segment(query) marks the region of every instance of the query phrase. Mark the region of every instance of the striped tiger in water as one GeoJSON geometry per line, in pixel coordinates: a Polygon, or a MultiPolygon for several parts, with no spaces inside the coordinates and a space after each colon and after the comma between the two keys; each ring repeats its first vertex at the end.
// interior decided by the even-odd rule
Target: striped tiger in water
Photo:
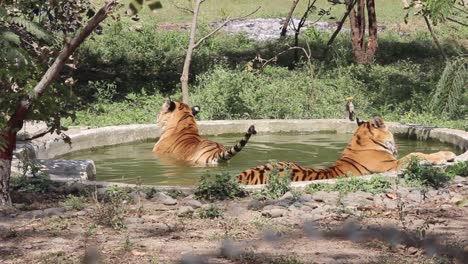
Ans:
{"type": "Polygon", "coordinates": [[[235,146],[228,148],[216,142],[202,139],[199,134],[199,129],[194,117],[200,112],[200,106],[195,106],[191,108],[188,105],[178,101],[167,99],[164,103],[157,119],[157,124],[162,130],[161,136],[153,148],[153,152],[161,157],[170,157],[193,164],[215,164],[221,161],[226,161],[230,159],[240,152],[247,143],[252,135],[257,134],[254,125],[250,126],[247,132],[244,136],[235,146]]]}
{"type": "Polygon", "coordinates": [[[431,162],[433,164],[439,164],[448,161],[452,161],[457,156],[453,153],[448,151],[441,151],[433,154],[415,153],[411,153],[399,160],[397,158],[397,151],[393,135],[388,129],[381,117],[377,116],[371,120],[366,122],[357,119],[358,128],[340,157],[331,167],[323,169],[314,169],[301,166],[293,162],[277,162],[277,164],[267,164],[246,170],[237,176],[239,181],[244,184],[266,184],[268,181],[268,174],[276,165],[280,175],[284,175],[286,169],[291,175],[291,181],[307,181],[323,179],[327,179],[352,175],[357,176],[375,173],[381,173],[405,168],[408,164],[410,159],[414,157],[431,162]]]}

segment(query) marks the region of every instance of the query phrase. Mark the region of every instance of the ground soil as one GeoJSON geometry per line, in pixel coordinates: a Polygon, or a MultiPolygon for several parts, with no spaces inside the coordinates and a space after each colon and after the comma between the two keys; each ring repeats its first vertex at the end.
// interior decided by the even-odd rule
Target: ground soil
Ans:
{"type": "Polygon", "coordinates": [[[82,210],[63,209],[63,195],[13,195],[21,210],[4,210],[0,217],[0,263],[92,263],[96,259],[101,263],[463,263],[468,255],[468,206],[459,203],[468,196],[468,181],[462,179],[441,190],[427,192],[425,198],[419,200],[411,188],[379,195],[387,200],[382,203],[376,197],[366,193],[355,194],[343,204],[328,198],[329,192],[318,196],[303,194],[299,200],[286,197],[278,200],[256,201],[252,196],[232,201],[198,202],[186,194],[176,198],[177,204],[171,205],[165,200],[137,196],[123,205],[126,210],[121,221],[126,227],[116,229],[99,222],[102,204],[88,196],[82,210]],[[215,205],[222,209],[223,216],[215,219],[202,219],[198,212],[204,209],[195,209],[200,205],[205,208],[215,205]],[[361,198],[365,199],[362,207],[359,202],[361,198]],[[398,200],[398,206],[390,205],[398,200]],[[358,202],[354,206],[348,202],[358,202]]]}

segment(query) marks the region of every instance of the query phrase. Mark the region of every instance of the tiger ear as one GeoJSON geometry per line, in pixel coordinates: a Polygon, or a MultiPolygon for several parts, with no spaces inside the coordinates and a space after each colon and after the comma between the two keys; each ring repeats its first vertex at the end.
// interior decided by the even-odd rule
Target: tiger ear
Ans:
{"type": "Polygon", "coordinates": [[[360,126],[364,123],[366,122],[360,120],[360,119],[356,117],[356,121],[358,126],[360,126]]]}
{"type": "Polygon", "coordinates": [[[168,107],[168,111],[171,112],[175,110],[176,106],[175,102],[171,100],[168,102],[167,101],[168,107]]]}
{"type": "Polygon", "coordinates": [[[374,116],[373,121],[374,125],[378,128],[384,128],[386,127],[384,122],[382,118],[379,116],[374,116]]]}
{"type": "Polygon", "coordinates": [[[191,110],[192,110],[193,117],[194,116],[196,116],[200,111],[200,107],[198,106],[193,106],[191,110]]]}

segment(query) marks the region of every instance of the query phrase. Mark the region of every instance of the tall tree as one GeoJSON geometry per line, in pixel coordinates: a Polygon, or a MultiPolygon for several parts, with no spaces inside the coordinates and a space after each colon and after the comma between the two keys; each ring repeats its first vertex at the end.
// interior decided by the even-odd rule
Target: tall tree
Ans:
{"type": "Polygon", "coordinates": [[[183,102],[189,105],[189,79],[190,69],[193,53],[196,48],[204,41],[216,33],[229,22],[235,19],[242,19],[247,17],[257,12],[260,8],[260,6],[252,12],[242,17],[234,18],[227,18],[222,21],[218,26],[209,33],[197,41],[196,39],[197,23],[201,4],[207,0],[196,0],[195,4],[192,8],[180,6],[174,3],[176,7],[186,12],[192,13],[192,21],[190,33],[189,44],[187,50],[182,73],[180,78],[182,90],[183,102]]]}
{"type": "Polygon", "coordinates": [[[356,7],[353,7],[354,3],[353,0],[346,0],[347,10],[350,10],[349,15],[351,34],[352,47],[354,56],[356,63],[363,64],[370,64],[372,61],[377,50],[378,45],[377,38],[377,22],[375,8],[375,0],[357,0],[356,7]],[[366,42],[366,10],[367,8],[368,28],[368,41],[366,42]]]}
{"type": "MultiPolygon", "coordinates": [[[[7,205],[11,204],[11,200],[9,192],[9,185],[11,170],[11,163],[16,143],[17,132],[22,128],[24,122],[34,105],[44,103],[39,100],[49,89],[52,82],[56,79],[71,55],[76,49],[98,26],[107,16],[112,9],[117,4],[117,0],[107,0],[99,10],[87,23],[82,30],[78,31],[71,40],[66,43],[53,62],[42,77],[39,82],[34,83],[34,81],[24,82],[31,88],[25,88],[23,93],[8,97],[9,103],[16,105],[10,113],[9,109],[0,109],[3,113],[2,124],[0,131],[0,205],[7,205]]],[[[3,28],[4,32],[11,32],[10,39],[15,39],[15,43],[4,37],[2,43],[14,43],[18,47],[24,45],[38,46],[32,38],[26,38],[20,39],[19,35],[9,29],[19,32],[27,29],[28,24],[30,27],[38,25],[28,19],[27,14],[19,18],[10,17],[11,12],[2,13],[3,28]],[[25,21],[22,25],[13,21],[25,21]]],[[[16,68],[20,57],[13,55],[13,61],[16,63],[11,63],[6,66],[6,70],[1,72],[1,78],[2,91],[6,96],[13,93],[8,91],[20,90],[23,89],[15,82],[11,82],[14,76],[8,80],[4,80],[5,75],[16,68]]],[[[16,6],[16,2],[11,1],[10,6],[14,11],[16,6]]],[[[64,6],[60,6],[59,10],[65,10],[64,6]]],[[[18,54],[24,53],[18,48],[18,54]]],[[[58,25],[52,21],[51,26],[58,25]]],[[[71,23],[76,22],[73,18],[71,23]]],[[[57,94],[54,96],[61,96],[57,94]]]]}

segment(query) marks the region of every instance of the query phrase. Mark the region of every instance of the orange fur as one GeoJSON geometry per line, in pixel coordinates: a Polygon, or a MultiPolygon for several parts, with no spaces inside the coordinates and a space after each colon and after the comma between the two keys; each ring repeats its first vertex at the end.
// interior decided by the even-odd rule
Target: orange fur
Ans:
{"type": "Polygon", "coordinates": [[[220,161],[224,161],[228,160],[241,150],[248,141],[251,135],[257,133],[252,125],[241,141],[233,147],[227,148],[220,144],[212,141],[202,139],[199,134],[199,130],[194,117],[194,110],[184,103],[176,101],[166,100],[159,114],[157,122],[162,129],[162,133],[158,141],[153,148],[153,152],[161,157],[165,157],[169,156],[173,158],[191,163],[214,164],[220,161]]]}
{"type": "MultiPolygon", "coordinates": [[[[379,117],[374,117],[374,119],[367,122],[358,121],[359,126],[341,156],[331,167],[324,169],[314,169],[301,166],[293,162],[279,162],[276,164],[281,176],[287,167],[291,175],[292,181],[307,181],[333,178],[352,175],[357,176],[375,173],[381,173],[404,168],[411,157],[417,157],[428,161],[435,164],[455,159],[455,154],[447,151],[443,151],[431,154],[416,153],[412,153],[399,160],[396,159],[397,152],[393,135],[385,125],[384,121],[379,117]]],[[[238,175],[239,181],[244,184],[266,184],[268,180],[268,174],[275,167],[271,164],[266,164],[245,171],[238,175]]]]}

